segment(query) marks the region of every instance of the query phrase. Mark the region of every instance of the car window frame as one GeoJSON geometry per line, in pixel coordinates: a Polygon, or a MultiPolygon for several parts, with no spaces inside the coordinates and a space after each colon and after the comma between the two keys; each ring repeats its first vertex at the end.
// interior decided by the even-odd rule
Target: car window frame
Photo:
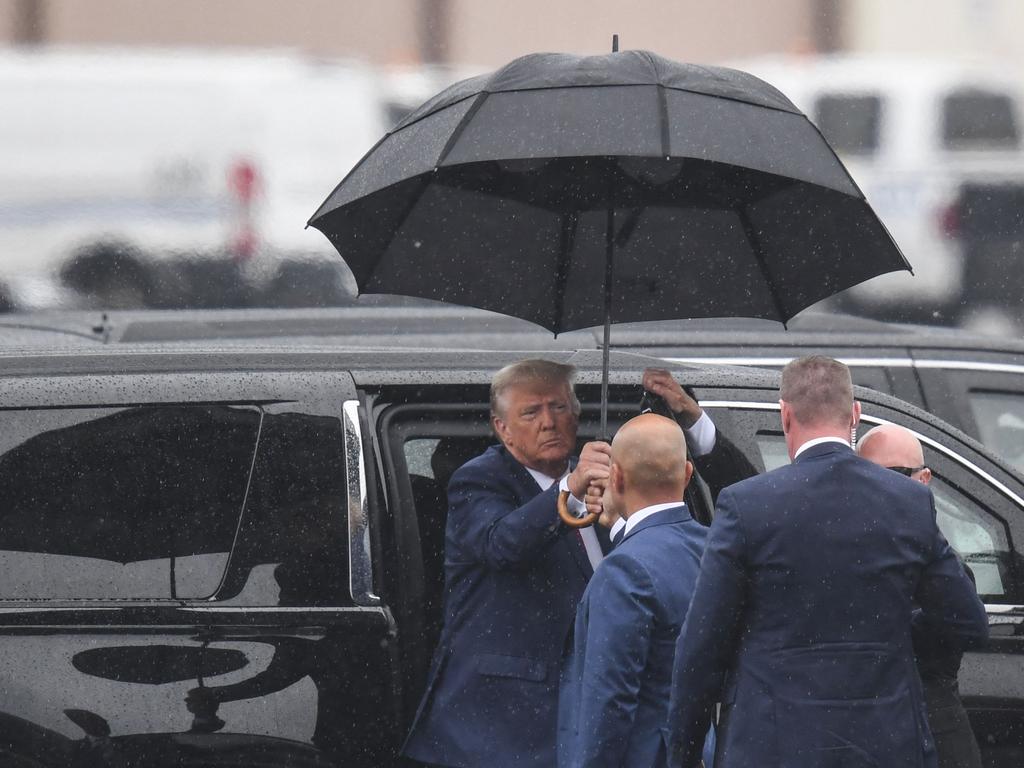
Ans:
{"type": "MultiPolygon", "coordinates": [[[[385,606],[379,596],[375,533],[370,515],[368,480],[366,466],[368,451],[360,420],[361,412],[354,380],[347,371],[251,371],[247,372],[175,370],[149,373],[88,373],[71,370],[59,376],[43,372],[0,377],[4,385],[0,409],[151,406],[174,405],[250,405],[262,410],[283,408],[307,415],[325,415],[343,422],[343,431],[347,498],[344,507],[332,513],[346,516],[341,525],[347,532],[349,595],[334,606],[249,605],[242,595],[220,598],[227,586],[240,583],[234,542],[220,582],[210,598],[181,600],[168,598],[142,599],[95,598],[86,600],[42,599],[30,601],[39,606],[70,606],[87,614],[118,608],[185,607],[189,612],[216,614],[225,610],[239,616],[254,614],[379,611],[385,606]],[[351,525],[353,513],[362,510],[356,525],[351,525]],[[354,582],[351,574],[360,572],[354,582]]],[[[19,611],[26,601],[0,599],[0,612],[19,611]]],[[[239,524],[245,525],[248,500],[248,486],[239,524]]],[[[255,453],[260,451],[258,437],[255,453]]]]}

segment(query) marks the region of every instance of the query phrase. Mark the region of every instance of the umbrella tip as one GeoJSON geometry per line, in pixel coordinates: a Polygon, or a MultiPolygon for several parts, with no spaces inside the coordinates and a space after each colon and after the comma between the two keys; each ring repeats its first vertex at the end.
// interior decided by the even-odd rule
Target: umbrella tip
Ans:
{"type": "Polygon", "coordinates": [[[613,34],[612,39],[612,52],[619,52],[619,38],[618,34],[613,34]]]}

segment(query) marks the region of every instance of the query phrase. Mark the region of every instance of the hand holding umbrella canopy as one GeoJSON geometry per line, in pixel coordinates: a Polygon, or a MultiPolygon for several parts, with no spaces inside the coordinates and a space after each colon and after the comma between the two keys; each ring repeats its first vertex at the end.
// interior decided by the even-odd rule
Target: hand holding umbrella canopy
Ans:
{"type": "MultiPolygon", "coordinates": [[[[395,293],[479,307],[530,320],[556,333],[605,323],[607,351],[609,323],[688,317],[745,316],[785,321],[807,306],[878,274],[910,267],[819,130],[778,90],[749,74],[730,69],[678,63],[642,50],[595,56],[532,53],[494,72],[454,84],[406,117],[371,150],[318,209],[308,223],[325,233],[349,266],[362,293],[395,293]]],[[[602,399],[602,433],[606,432],[606,383],[602,399]]]]}

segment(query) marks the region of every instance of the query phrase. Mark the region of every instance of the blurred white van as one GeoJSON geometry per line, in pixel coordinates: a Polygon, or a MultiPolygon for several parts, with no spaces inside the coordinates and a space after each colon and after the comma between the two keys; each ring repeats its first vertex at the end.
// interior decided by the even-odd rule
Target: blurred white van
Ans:
{"type": "Polygon", "coordinates": [[[838,55],[759,58],[733,63],[775,85],[812,119],[835,149],[915,269],[915,276],[903,273],[879,277],[849,292],[848,299],[870,312],[896,319],[958,319],[972,271],[965,269],[965,252],[959,229],[961,191],[964,187],[994,189],[1024,184],[1020,84],[995,67],[952,60],[903,57],[838,55]]]}
{"type": "Polygon", "coordinates": [[[5,114],[0,123],[0,281],[58,272],[75,253],[120,253],[115,274],[129,281],[132,261],[159,261],[176,255],[214,255],[259,270],[265,262],[291,253],[337,259],[322,234],[304,228],[307,217],[386,129],[379,75],[359,63],[319,60],[289,51],[242,51],[227,53],[192,50],[78,49],[0,50],[0,98],[5,114]]]}

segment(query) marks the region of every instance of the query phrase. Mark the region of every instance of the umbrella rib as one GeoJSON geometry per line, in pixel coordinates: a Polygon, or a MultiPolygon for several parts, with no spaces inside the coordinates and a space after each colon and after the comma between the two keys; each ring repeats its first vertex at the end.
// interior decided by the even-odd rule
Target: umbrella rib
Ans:
{"type": "Polygon", "coordinates": [[[778,294],[775,282],[764,256],[760,241],[755,232],[745,206],[739,210],[739,216],[747,238],[750,244],[763,278],[768,288],[780,320],[785,328],[788,318],[778,294]]]}
{"type": "Polygon", "coordinates": [[[311,226],[314,219],[316,219],[323,213],[324,215],[329,212],[324,210],[327,205],[338,191],[345,183],[365,162],[391,134],[387,133],[379,139],[345,175],[314,213],[307,221],[305,227],[307,229],[311,226]]]}
{"type": "Polygon", "coordinates": [[[486,91],[482,91],[479,96],[466,113],[452,132],[445,144],[435,164],[435,168],[440,167],[461,136],[465,128],[485,102],[490,94],[486,91]]]}
{"type": "Polygon", "coordinates": [[[659,116],[661,123],[660,130],[662,150],[662,154],[667,160],[670,156],[670,141],[667,96],[665,86],[658,85],[657,90],[658,96],[659,116]]]}

